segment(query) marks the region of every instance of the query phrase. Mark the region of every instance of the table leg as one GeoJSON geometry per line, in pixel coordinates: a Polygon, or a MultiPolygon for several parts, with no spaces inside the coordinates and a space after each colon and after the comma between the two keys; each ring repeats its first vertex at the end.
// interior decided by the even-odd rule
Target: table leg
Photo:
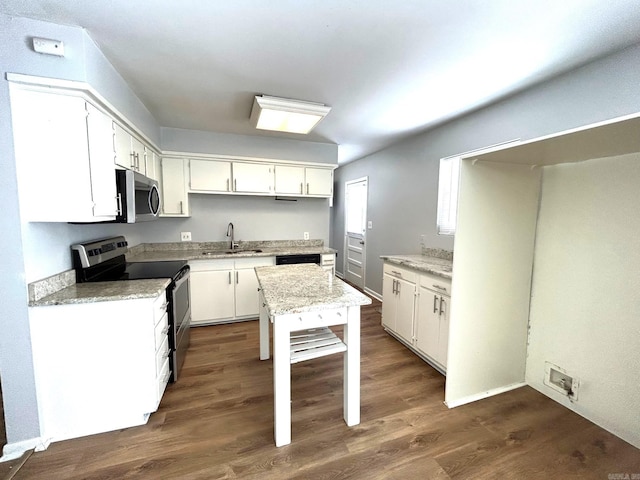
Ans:
{"type": "Polygon", "coordinates": [[[275,443],[277,447],[283,446],[291,443],[291,374],[290,351],[290,331],[285,322],[278,322],[277,316],[274,320],[273,333],[273,364],[274,386],[274,429],[275,443]]]}
{"type": "Polygon", "coordinates": [[[260,348],[260,360],[266,360],[270,358],[269,331],[269,317],[266,309],[264,304],[264,300],[260,294],[259,303],[259,326],[260,348]]]}
{"type": "Polygon", "coordinates": [[[347,347],[344,357],[343,413],[345,422],[349,426],[353,426],[360,423],[360,306],[352,306],[347,309],[348,318],[344,328],[344,336],[343,340],[347,347]]]}

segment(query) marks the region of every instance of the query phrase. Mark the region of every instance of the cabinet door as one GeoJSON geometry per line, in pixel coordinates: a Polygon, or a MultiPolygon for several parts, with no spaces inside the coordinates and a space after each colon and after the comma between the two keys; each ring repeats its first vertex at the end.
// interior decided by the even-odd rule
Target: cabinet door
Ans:
{"type": "Polygon", "coordinates": [[[273,193],[274,174],[272,165],[264,164],[258,164],[233,162],[233,191],[240,193],[273,193]]]}
{"type": "Polygon", "coordinates": [[[14,145],[21,210],[25,221],[64,222],[88,222],[97,220],[93,217],[93,204],[90,179],[91,175],[88,154],[87,122],[85,102],[82,98],[17,89],[11,89],[11,99],[14,145]]]}
{"type": "Polygon", "coordinates": [[[275,168],[275,194],[304,194],[304,176],[305,174],[304,167],[276,165],[275,168]]]}
{"type": "Polygon", "coordinates": [[[209,323],[217,320],[234,318],[234,295],[233,270],[221,270],[219,271],[210,271],[192,272],[190,277],[191,299],[191,324],[196,325],[199,323],[209,323]]]}
{"type": "Polygon", "coordinates": [[[397,301],[396,324],[396,333],[411,345],[413,342],[413,332],[414,310],[416,285],[403,279],[396,279],[396,295],[397,301]]]}
{"type": "Polygon", "coordinates": [[[305,167],[306,185],[305,193],[308,195],[323,196],[332,196],[333,192],[333,170],[329,169],[305,167]]]}
{"type": "Polygon", "coordinates": [[[441,299],[442,300],[440,318],[438,358],[435,359],[446,368],[447,364],[448,350],[449,324],[449,315],[450,297],[443,295],[442,294],[441,299]]]}
{"type": "Polygon", "coordinates": [[[440,295],[421,286],[418,301],[418,310],[416,322],[416,347],[423,353],[439,362],[440,343],[439,339],[440,321],[440,295]]]}
{"type": "Polygon", "coordinates": [[[135,169],[136,164],[134,155],[132,151],[131,139],[131,135],[118,124],[113,122],[115,156],[115,164],[126,169],[135,169]]]}
{"type": "Polygon", "coordinates": [[[92,195],[94,217],[108,217],[104,220],[113,219],[117,213],[117,209],[115,177],[115,166],[113,162],[114,154],[112,136],[112,121],[110,117],[90,104],[86,103],[89,159],[91,175],[90,180],[92,195]]]}
{"type": "Polygon", "coordinates": [[[180,158],[163,158],[161,163],[162,175],[162,193],[163,201],[162,210],[164,215],[173,216],[188,216],[188,201],[185,182],[184,167],[184,160],[180,158]]]}
{"type": "Polygon", "coordinates": [[[235,295],[236,299],[235,312],[236,317],[250,316],[251,315],[258,316],[258,283],[254,268],[242,269],[235,271],[236,290],[235,295]]]}
{"type": "Polygon", "coordinates": [[[382,325],[387,328],[395,332],[396,330],[396,310],[397,300],[395,294],[395,277],[384,273],[383,278],[383,292],[382,315],[382,325]]]}
{"type": "Polygon", "coordinates": [[[190,159],[190,188],[192,191],[213,192],[229,192],[231,179],[231,163],[226,161],[220,161],[200,160],[190,159]]]}
{"type": "Polygon", "coordinates": [[[146,176],[155,180],[160,181],[160,157],[154,151],[147,147],[145,147],[145,162],[146,176]]]}
{"type": "Polygon", "coordinates": [[[131,139],[131,152],[133,156],[134,170],[146,176],[145,151],[145,145],[136,138],[132,136],[131,139]]]}

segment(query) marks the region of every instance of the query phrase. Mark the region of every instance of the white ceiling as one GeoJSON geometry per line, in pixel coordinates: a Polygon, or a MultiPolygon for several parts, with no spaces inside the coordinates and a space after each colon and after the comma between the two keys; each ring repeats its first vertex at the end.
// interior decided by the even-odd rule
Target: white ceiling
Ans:
{"type": "Polygon", "coordinates": [[[637,0],[407,0],[398,3],[387,0],[206,0],[120,0],[98,1],[74,0],[1,0],[0,13],[84,27],[162,126],[239,134],[268,135],[339,144],[339,162],[352,160],[376,151],[399,140],[621,48],[640,42],[640,10],[637,0]],[[255,131],[248,122],[253,98],[256,93],[326,103],[333,110],[310,136],[255,131]]]}

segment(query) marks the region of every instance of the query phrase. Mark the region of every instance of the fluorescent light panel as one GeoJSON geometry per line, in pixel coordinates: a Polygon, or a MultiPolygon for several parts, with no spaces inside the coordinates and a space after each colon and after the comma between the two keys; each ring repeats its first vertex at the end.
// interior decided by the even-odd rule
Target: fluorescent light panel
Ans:
{"type": "Polygon", "coordinates": [[[250,119],[255,128],[265,130],[279,131],[302,134],[307,134],[328,114],[331,108],[319,103],[307,102],[261,95],[263,96],[255,96],[250,119]]]}

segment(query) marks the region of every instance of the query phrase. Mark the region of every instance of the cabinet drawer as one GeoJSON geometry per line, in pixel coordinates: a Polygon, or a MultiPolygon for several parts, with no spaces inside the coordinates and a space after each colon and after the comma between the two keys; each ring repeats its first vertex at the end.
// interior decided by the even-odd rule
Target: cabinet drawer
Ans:
{"type": "Polygon", "coordinates": [[[340,308],[336,309],[330,309],[319,311],[301,313],[290,315],[295,318],[291,322],[296,326],[291,329],[293,330],[304,330],[309,328],[324,327],[335,325],[346,324],[347,322],[347,308],[340,308]]]}
{"type": "Polygon", "coordinates": [[[255,257],[253,258],[242,258],[236,259],[234,265],[236,269],[245,269],[257,267],[262,266],[271,266],[275,265],[275,257],[255,257]]]}
{"type": "Polygon", "coordinates": [[[168,338],[167,336],[169,328],[168,321],[168,314],[166,311],[161,320],[156,324],[155,329],[155,347],[156,351],[163,345],[164,340],[168,338]]]}
{"type": "Polygon", "coordinates": [[[159,403],[166,388],[170,375],[169,362],[169,358],[167,357],[161,367],[159,374],[157,378],[157,389],[158,387],[157,395],[158,403],[159,403]]]}
{"type": "Polygon", "coordinates": [[[191,272],[197,272],[219,270],[232,270],[234,267],[234,259],[214,259],[212,260],[195,260],[189,261],[191,272]]]}
{"type": "Polygon", "coordinates": [[[451,281],[438,276],[423,273],[420,276],[420,286],[440,293],[446,295],[451,295],[451,281]]]}
{"type": "Polygon", "coordinates": [[[165,338],[160,348],[156,352],[156,374],[159,375],[162,369],[164,362],[168,360],[169,350],[169,346],[168,337],[165,338]]]}
{"type": "Polygon", "coordinates": [[[415,271],[392,264],[385,262],[384,265],[384,273],[392,276],[398,278],[400,278],[412,283],[417,283],[417,279],[418,275],[415,271]]]}
{"type": "Polygon", "coordinates": [[[322,254],[321,257],[321,266],[333,266],[335,263],[335,255],[333,254],[322,254]]]}
{"type": "Polygon", "coordinates": [[[153,307],[153,312],[154,324],[158,324],[166,314],[167,312],[168,303],[164,294],[158,297],[154,300],[153,307]]]}

